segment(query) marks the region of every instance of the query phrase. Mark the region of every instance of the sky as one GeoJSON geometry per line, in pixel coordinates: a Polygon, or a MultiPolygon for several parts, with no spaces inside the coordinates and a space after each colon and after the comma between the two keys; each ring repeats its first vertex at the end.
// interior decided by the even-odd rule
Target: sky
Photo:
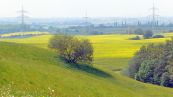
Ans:
{"type": "MultiPolygon", "coordinates": [[[[27,16],[31,17],[42,18],[47,18],[70,17],[85,17],[86,12],[88,17],[143,17],[150,16],[153,12],[149,9],[152,8],[153,2],[153,0],[23,0],[24,8],[27,12],[27,16]]],[[[20,15],[18,12],[21,8],[22,0],[0,0],[0,17],[16,17],[20,15]]],[[[155,0],[155,5],[158,9],[156,13],[161,16],[173,16],[173,8],[172,3],[173,5],[173,0],[155,0]]]]}

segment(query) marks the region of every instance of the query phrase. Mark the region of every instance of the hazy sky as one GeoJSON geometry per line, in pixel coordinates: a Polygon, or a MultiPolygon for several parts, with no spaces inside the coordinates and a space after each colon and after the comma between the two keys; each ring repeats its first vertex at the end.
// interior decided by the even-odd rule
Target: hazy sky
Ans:
{"type": "MultiPolygon", "coordinates": [[[[152,6],[152,0],[23,0],[25,9],[29,12],[27,14],[31,17],[39,17],[43,18],[48,17],[84,17],[86,10],[89,17],[141,17],[148,16],[151,14],[151,10],[149,10],[152,6]]],[[[21,0],[0,0],[0,17],[14,17],[18,16],[18,15],[17,11],[20,10],[21,6],[21,0]]],[[[155,0],[156,2],[156,6],[159,10],[157,12],[159,15],[164,16],[173,16],[173,8],[172,3],[173,5],[173,0],[155,0]]]]}

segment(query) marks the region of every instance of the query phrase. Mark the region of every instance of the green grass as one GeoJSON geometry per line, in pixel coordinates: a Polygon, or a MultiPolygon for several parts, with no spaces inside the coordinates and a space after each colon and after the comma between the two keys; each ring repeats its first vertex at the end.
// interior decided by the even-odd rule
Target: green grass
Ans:
{"type": "Polygon", "coordinates": [[[47,48],[48,41],[51,37],[51,35],[46,35],[29,38],[23,39],[1,39],[0,46],[0,97],[2,94],[2,92],[8,94],[8,92],[12,95],[18,97],[31,95],[35,97],[50,97],[48,96],[57,97],[173,97],[173,89],[153,85],[139,82],[122,75],[119,71],[128,67],[128,62],[137,50],[143,45],[150,43],[158,43],[163,42],[173,36],[173,34],[166,34],[166,38],[162,39],[135,40],[127,40],[131,37],[134,37],[134,35],[109,35],[87,36],[78,36],[78,37],[90,39],[93,44],[94,48],[94,67],[85,69],[79,69],[63,62],[63,61],[58,58],[55,52],[47,48]]]}

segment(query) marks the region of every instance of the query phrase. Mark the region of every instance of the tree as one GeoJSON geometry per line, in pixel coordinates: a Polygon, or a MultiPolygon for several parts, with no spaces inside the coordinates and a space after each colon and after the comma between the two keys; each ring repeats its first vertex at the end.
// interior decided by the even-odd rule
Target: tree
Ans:
{"type": "Polygon", "coordinates": [[[152,37],[154,38],[164,38],[164,35],[156,35],[154,36],[152,37]]]}
{"type": "Polygon", "coordinates": [[[161,81],[161,85],[164,86],[169,86],[169,74],[170,73],[166,72],[162,74],[161,81]]]}
{"type": "Polygon", "coordinates": [[[142,29],[138,28],[139,29],[135,29],[134,33],[138,35],[143,35],[144,33],[144,31],[142,29]]]}
{"type": "Polygon", "coordinates": [[[84,40],[79,41],[78,47],[75,49],[75,51],[74,55],[76,59],[76,61],[91,62],[93,61],[93,48],[90,42],[88,42],[90,41],[86,39],[84,40]]]}
{"type": "Polygon", "coordinates": [[[148,39],[152,37],[153,36],[153,32],[151,30],[147,30],[144,34],[143,37],[146,39],[148,39]]]}
{"type": "Polygon", "coordinates": [[[148,56],[147,58],[148,51],[146,46],[142,46],[138,52],[136,52],[135,56],[130,60],[129,65],[129,71],[128,69],[129,75],[130,77],[135,78],[135,74],[138,72],[141,65],[144,60],[147,60],[148,56]]]}
{"type": "Polygon", "coordinates": [[[140,40],[141,39],[140,36],[137,36],[130,38],[130,40],[140,40]]]}
{"type": "Polygon", "coordinates": [[[150,44],[146,46],[140,47],[142,48],[138,51],[130,62],[129,65],[129,76],[137,80],[144,82],[150,82],[148,83],[156,84],[168,87],[173,87],[173,39],[172,39],[163,44],[159,44],[155,45],[154,44],[150,44]]]}
{"type": "Polygon", "coordinates": [[[56,35],[50,40],[49,45],[49,47],[56,50],[58,53],[59,51],[60,56],[65,59],[66,62],[70,63],[87,62],[91,63],[93,60],[93,49],[92,44],[88,41],[90,40],[84,39],[79,39],[75,37],[71,36],[61,35],[56,35]]]}
{"type": "Polygon", "coordinates": [[[143,61],[140,67],[138,72],[136,73],[135,78],[137,80],[144,82],[153,82],[153,77],[154,65],[154,61],[148,60],[144,60],[146,61],[143,61]]]}

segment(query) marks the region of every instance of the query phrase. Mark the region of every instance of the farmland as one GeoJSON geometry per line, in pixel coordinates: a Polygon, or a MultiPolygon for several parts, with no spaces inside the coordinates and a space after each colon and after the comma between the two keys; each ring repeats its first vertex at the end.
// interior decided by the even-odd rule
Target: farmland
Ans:
{"type": "Polygon", "coordinates": [[[45,35],[37,36],[29,38],[15,39],[0,39],[1,43],[0,44],[0,90],[1,94],[0,97],[4,93],[11,95],[17,96],[29,96],[40,97],[44,96],[57,97],[172,97],[173,95],[172,89],[139,82],[132,79],[122,74],[126,70],[128,66],[128,62],[133,56],[136,51],[138,51],[141,46],[151,43],[160,43],[172,38],[173,34],[165,34],[166,38],[156,39],[129,40],[129,38],[136,36],[134,35],[122,35],[118,34],[114,35],[103,35],[81,36],[77,36],[75,37],[85,38],[89,39],[92,43],[94,47],[94,59],[92,72],[83,70],[69,66],[69,64],[65,63],[60,59],[57,56],[56,52],[48,48],[48,42],[52,35],[45,35]]]}

